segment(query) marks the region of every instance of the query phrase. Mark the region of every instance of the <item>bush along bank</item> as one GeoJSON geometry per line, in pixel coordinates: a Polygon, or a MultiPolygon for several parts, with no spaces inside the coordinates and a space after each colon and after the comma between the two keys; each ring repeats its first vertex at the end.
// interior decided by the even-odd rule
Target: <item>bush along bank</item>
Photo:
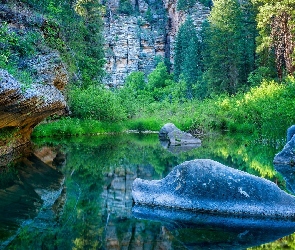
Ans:
{"type": "MultiPolygon", "coordinates": [[[[235,96],[223,95],[216,96],[202,100],[170,100],[166,98],[160,101],[153,100],[149,99],[148,93],[135,96],[127,96],[131,99],[126,100],[121,97],[122,92],[105,89],[94,90],[106,92],[103,94],[94,92],[89,90],[81,91],[79,97],[75,97],[77,89],[70,93],[73,99],[70,102],[75,117],[71,118],[64,118],[58,121],[39,125],[34,132],[33,136],[61,136],[106,133],[119,133],[127,130],[148,131],[158,131],[166,122],[172,122],[182,130],[201,131],[209,132],[214,130],[244,133],[255,133],[267,136],[282,136],[288,127],[294,123],[295,105],[295,82],[294,77],[288,77],[281,84],[274,81],[263,81],[260,86],[254,87],[245,93],[239,93],[235,96]],[[132,115],[127,105],[132,102],[132,115]],[[109,102],[104,102],[102,98],[106,98],[109,102]]],[[[120,91],[125,91],[124,88],[120,91]]]]}

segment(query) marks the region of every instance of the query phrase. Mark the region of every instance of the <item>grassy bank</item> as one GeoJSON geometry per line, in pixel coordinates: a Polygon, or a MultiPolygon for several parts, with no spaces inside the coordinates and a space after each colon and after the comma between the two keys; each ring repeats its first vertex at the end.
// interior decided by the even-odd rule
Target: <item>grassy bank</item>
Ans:
{"type": "MultiPolygon", "coordinates": [[[[109,91],[108,95],[112,95],[113,100],[117,103],[117,108],[108,103],[114,115],[99,120],[93,116],[74,118],[64,118],[55,122],[39,125],[35,130],[33,135],[37,137],[54,136],[64,136],[90,134],[113,133],[119,133],[127,130],[148,131],[158,131],[165,123],[172,122],[181,129],[187,131],[201,131],[208,132],[213,130],[248,133],[251,134],[256,133],[260,135],[271,136],[280,136],[284,135],[287,128],[291,125],[295,123],[295,81],[293,77],[289,77],[284,82],[280,83],[273,81],[265,81],[259,86],[253,88],[246,93],[240,93],[234,96],[222,95],[216,96],[202,100],[171,101],[166,99],[159,101],[144,101],[137,98],[128,100],[138,107],[133,112],[133,116],[128,118],[128,106],[121,104],[119,94],[108,90],[102,91],[109,91]],[[121,114],[117,117],[116,112],[121,114]]],[[[86,112],[99,114],[99,107],[92,105],[94,109],[86,112]]],[[[103,95],[96,94],[96,99],[103,95]]],[[[105,111],[108,110],[108,106],[104,106],[105,111]]],[[[85,102],[88,97],[85,95],[85,102]]],[[[83,105],[88,107],[91,105],[83,105]]]]}
{"type": "MultiPolygon", "coordinates": [[[[130,131],[144,132],[148,132],[159,131],[164,124],[166,123],[165,119],[158,119],[154,117],[142,117],[135,119],[128,120],[115,122],[110,122],[100,121],[92,119],[83,119],[66,117],[56,121],[41,124],[36,127],[32,135],[34,137],[63,137],[72,136],[89,135],[93,135],[115,133],[122,133],[130,131]]],[[[179,128],[186,130],[192,123],[183,124],[185,123],[177,123],[177,120],[174,124],[178,124],[179,128]]],[[[170,121],[168,118],[168,122],[174,122],[170,121]]]]}

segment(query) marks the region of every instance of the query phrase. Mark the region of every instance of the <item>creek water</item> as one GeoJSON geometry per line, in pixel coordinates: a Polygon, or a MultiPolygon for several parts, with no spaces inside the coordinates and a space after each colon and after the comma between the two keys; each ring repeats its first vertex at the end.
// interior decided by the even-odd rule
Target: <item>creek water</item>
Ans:
{"type": "Polygon", "coordinates": [[[150,180],[164,178],[173,167],[187,160],[198,159],[212,159],[224,164],[273,181],[281,188],[286,190],[285,178],[276,171],[272,163],[273,157],[284,146],[282,141],[268,142],[250,137],[218,135],[203,138],[201,147],[186,150],[182,153],[179,148],[167,149],[159,143],[157,135],[147,135],[134,134],[130,135],[120,135],[82,137],[62,139],[35,139],[32,152],[16,163],[8,166],[2,170],[0,180],[0,249],[196,249],[246,249],[252,247],[256,249],[281,249],[295,246],[295,228],[284,229],[284,221],[277,222],[274,227],[262,228],[255,225],[255,221],[247,225],[234,226],[230,221],[237,218],[222,218],[211,215],[198,215],[197,222],[181,221],[175,217],[185,211],[168,211],[167,217],[155,216],[163,213],[160,208],[153,208],[149,211],[135,207],[132,200],[131,189],[132,183],[135,177],[150,180]]]}

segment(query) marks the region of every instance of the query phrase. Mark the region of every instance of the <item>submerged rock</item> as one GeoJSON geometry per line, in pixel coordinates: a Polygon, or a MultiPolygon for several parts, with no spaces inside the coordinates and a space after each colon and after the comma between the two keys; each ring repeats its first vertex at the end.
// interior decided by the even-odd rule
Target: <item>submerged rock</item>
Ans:
{"type": "Polygon", "coordinates": [[[275,170],[280,173],[283,177],[286,183],[286,189],[293,194],[295,194],[295,169],[294,167],[289,165],[288,165],[279,164],[275,165],[275,170]]]}
{"type": "Polygon", "coordinates": [[[248,249],[249,247],[258,246],[265,243],[274,241],[285,236],[293,233],[295,228],[295,221],[282,218],[255,218],[248,216],[219,215],[213,214],[209,214],[180,210],[167,209],[163,207],[152,207],[135,205],[132,210],[133,216],[138,219],[149,220],[160,222],[165,227],[171,238],[176,238],[179,243],[187,249],[205,249],[217,249],[229,250],[248,249]]]}
{"type": "Polygon", "coordinates": [[[292,138],[295,133],[295,125],[293,125],[287,129],[287,142],[289,142],[292,138]]]}
{"type": "Polygon", "coordinates": [[[174,124],[170,123],[168,123],[163,126],[159,132],[159,139],[161,143],[162,146],[169,149],[172,148],[171,151],[179,151],[172,147],[176,146],[182,148],[183,148],[184,151],[197,147],[201,145],[201,140],[197,138],[196,138],[189,133],[184,132],[177,128],[174,124]]]}
{"type": "Polygon", "coordinates": [[[280,189],[272,182],[226,166],[212,160],[203,159],[184,162],[177,166],[164,179],[160,180],[147,181],[140,179],[136,179],[133,184],[132,191],[133,198],[136,204],[152,206],[161,206],[171,208],[190,210],[218,214],[247,215],[258,217],[293,217],[295,214],[295,198],[280,189]]]}
{"type": "Polygon", "coordinates": [[[15,238],[21,232],[18,230],[24,226],[29,225],[28,230],[33,230],[40,229],[45,230],[51,222],[56,227],[58,214],[58,207],[63,205],[62,201],[65,197],[66,193],[64,185],[64,178],[63,174],[43,162],[33,154],[32,154],[24,158],[14,166],[12,171],[8,169],[7,173],[2,172],[0,176],[0,249],[5,249],[15,238]]]}

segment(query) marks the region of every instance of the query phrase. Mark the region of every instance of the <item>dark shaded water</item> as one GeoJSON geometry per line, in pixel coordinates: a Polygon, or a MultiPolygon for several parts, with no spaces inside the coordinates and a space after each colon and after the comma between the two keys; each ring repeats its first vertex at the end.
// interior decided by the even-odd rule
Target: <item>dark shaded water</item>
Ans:
{"type": "Polygon", "coordinates": [[[271,226],[262,228],[254,221],[244,221],[242,226],[238,218],[221,218],[203,214],[193,216],[177,211],[173,213],[154,209],[149,211],[136,207],[132,208],[131,184],[136,177],[150,180],[164,178],[172,168],[183,161],[198,158],[209,158],[227,165],[270,180],[278,184],[284,190],[286,185],[283,177],[275,171],[272,162],[274,156],[282,147],[281,143],[272,146],[252,138],[217,136],[204,139],[201,147],[186,152],[174,154],[161,146],[156,135],[127,135],[118,136],[85,137],[56,140],[51,139],[35,141],[35,147],[32,154],[24,158],[14,166],[10,166],[2,170],[0,181],[0,248],[7,249],[245,249],[252,246],[257,246],[272,241],[271,245],[265,245],[262,249],[279,249],[286,247],[291,249],[294,244],[293,228],[287,227],[288,221],[267,222],[271,226]],[[291,235],[283,239],[275,241],[285,235],[291,235]],[[187,220],[194,217],[195,221],[187,220]]]}

